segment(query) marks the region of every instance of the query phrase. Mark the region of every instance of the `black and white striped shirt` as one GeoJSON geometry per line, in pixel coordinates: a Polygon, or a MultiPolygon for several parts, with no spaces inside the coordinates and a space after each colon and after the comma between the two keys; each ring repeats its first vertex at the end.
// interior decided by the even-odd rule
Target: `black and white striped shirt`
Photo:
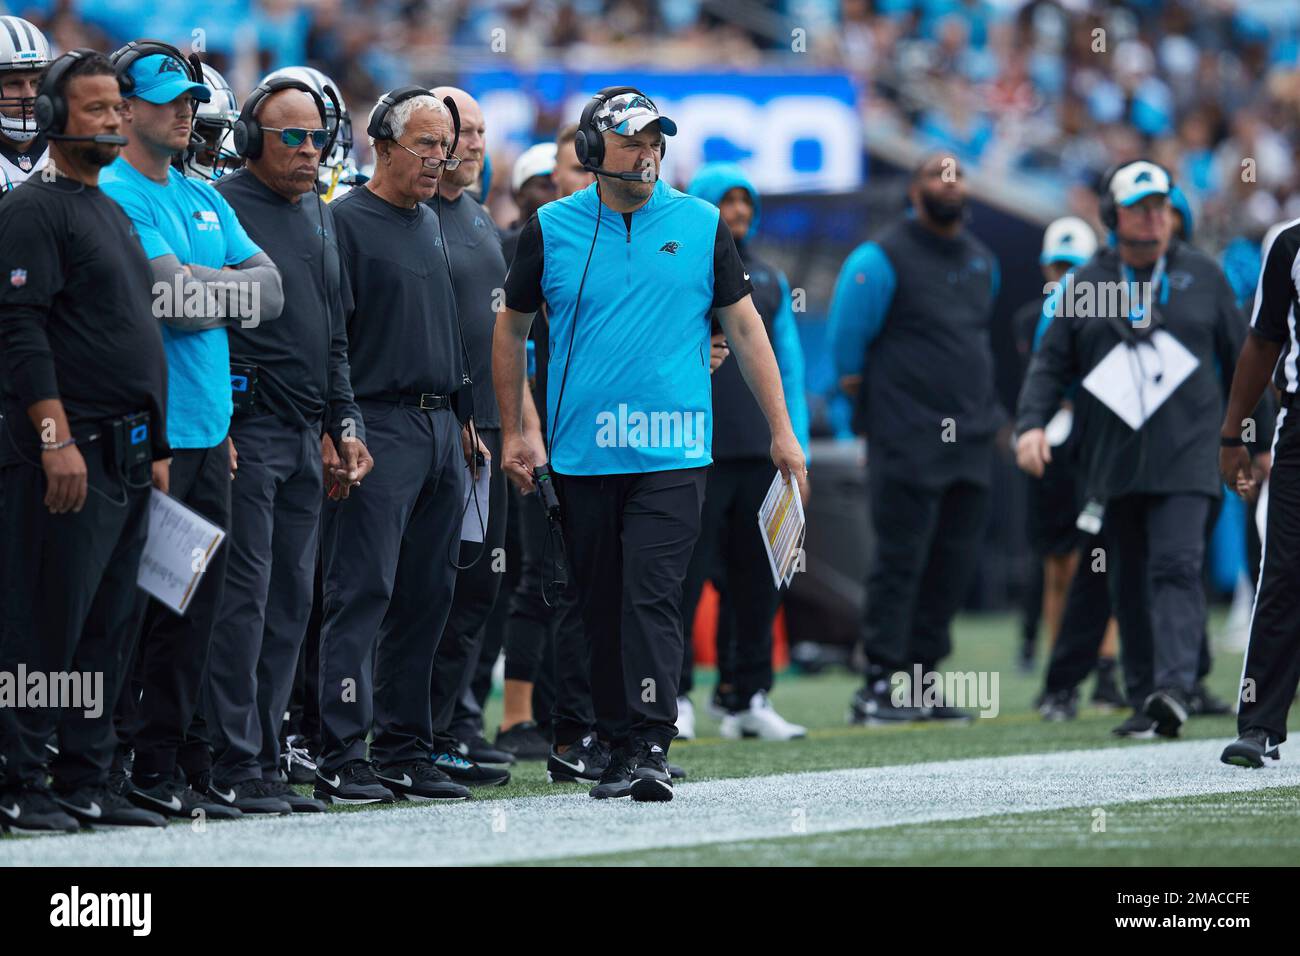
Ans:
{"type": "Polygon", "coordinates": [[[1300,335],[1297,328],[1297,314],[1300,309],[1300,218],[1281,226],[1265,250],[1250,324],[1251,332],[1270,342],[1284,343],[1274,374],[1274,383],[1281,392],[1295,394],[1300,383],[1300,335]]]}

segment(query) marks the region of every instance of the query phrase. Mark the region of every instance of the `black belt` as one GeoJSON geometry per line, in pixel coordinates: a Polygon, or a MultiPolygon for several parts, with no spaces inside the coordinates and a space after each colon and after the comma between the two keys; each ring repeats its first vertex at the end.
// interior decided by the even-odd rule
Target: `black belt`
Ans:
{"type": "Polygon", "coordinates": [[[369,400],[385,402],[394,404],[415,406],[423,410],[438,410],[451,408],[451,397],[447,395],[431,393],[384,392],[360,397],[361,400],[369,400]]]}

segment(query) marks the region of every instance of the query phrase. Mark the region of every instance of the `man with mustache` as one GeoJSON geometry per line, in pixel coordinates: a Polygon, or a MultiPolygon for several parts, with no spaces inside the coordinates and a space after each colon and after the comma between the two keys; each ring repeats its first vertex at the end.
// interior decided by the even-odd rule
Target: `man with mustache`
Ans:
{"type": "Polygon", "coordinates": [[[999,283],[999,267],[991,252],[964,228],[966,188],[961,164],[952,155],[936,153],[926,157],[913,172],[909,188],[910,214],[852,252],[840,273],[830,311],[830,337],[841,388],[856,400],[855,428],[868,439],[870,504],[875,532],[862,633],[867,659],[865,683],[851,701],[853,723],[893,723],[917,720],[967,720],[969,715],[941,701],[935,706],[901,706],[892,697],[891,677],[898,671],[932,673],[951,650],[950,625],[972,578],[985,521],[994,435],[1004,416],[996,400],[989,328],[999,283]]]}

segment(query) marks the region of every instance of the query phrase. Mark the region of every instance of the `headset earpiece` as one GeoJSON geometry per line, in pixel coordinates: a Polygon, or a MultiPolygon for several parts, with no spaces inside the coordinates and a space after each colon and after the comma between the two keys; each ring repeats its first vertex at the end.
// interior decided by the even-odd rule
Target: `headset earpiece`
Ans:
{"type": "Polygon", "coordinates": [[[67,123],[67,102],[63,95],[64,76],[76,62],[97,51],[86,48],[78,48],[66,52],[50,65],[41,81],[33,106],[33,117],[38,130],[43,133],[62,133],[67,123]]]}
{"type": "Polygon", "coordinates": [[[373,140],[394,140],[393,130],[388,122],[388,115],[394,106],[408,99],[424,95],[431,95],[428,89],[413,85],[398,88],[387,93],[381,98],[371,116],[367,126],[367,133],[373,140]]]}
{"type": "MultiPolygon", "coordinates": [[[[329,127],[327,111],[324,101],[320,94],[305,82],[288,77],[280,77],[258,86],[245,101],[232,130],[233,145],[236,153],[244,159],[256,159],[261,155],[264,144],[262,128],[255,115],[265,99],[277,92],[288,89],[300,90],[309,94],[317,107],[323,127],[329,127]]],[[[333,141],[332,135],[321,153],[322,161],[333,141]]],[[[339,112],[336,107],[336,127],[339,112]]]]}

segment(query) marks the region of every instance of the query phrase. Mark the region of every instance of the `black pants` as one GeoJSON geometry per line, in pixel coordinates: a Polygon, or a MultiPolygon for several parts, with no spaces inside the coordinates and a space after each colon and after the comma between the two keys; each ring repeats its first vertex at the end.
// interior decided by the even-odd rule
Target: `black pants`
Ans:
{"type": "Polygon", "coordinates": [[[592,697],[598,734],[617,747],[634,747],[644,742],[667,749],[675,735],[677,685],[681,670],[683,635],[680,611],[683,579],[699,533],[706,469],[692,468],[641,474],[598,476],[557,476],[567,553],[578,588],[583,625],[590,640],[592,697]]]}
{"type": "Polygon", "coordinates": [[[324,494],[319,437],[313,430],[289,425],[272,414],[236,418],[231,434],[239,454],[239,469],[232,488],[232,530],[229,542],[226,588],[213,633],[208,677],[210,732],[214,752],[213,781],[222,788],[255,778],[276,779],[280,728],[292,689],[310,608],[321,505],[324,494]]]}
{"type": "Polygon", "coordinates": [[[452,604],[456,572],[452,564],[459,543],[464,465],[459,424],[450,410],[424,411],[413,406],[361,400],[367,446],[377,464],[371,475],[342,502],[325,501],[323,516],[324,558],[323,621],[320,646],[321,769],[330,774],[350,760],[366,758],[366,735],[373,730],[370,757],[381,766],[426,759],[434,745],[429,692],[435,652],[452,604]]]}
{"type": "MultiPolygon", "coordinates": [[[[134,684],[120,696],[118,710],[118,732],[124,744],[134,750],[133,775],[174,776],[180,753],[201,703],[214,621],[223,595],[230,544],[229,536],[215,552],[184,615],[179,615],[156,600],[148,599],[134,659],[134,684]],[[138,699],[132,691],[138,686],[138,699]]],[[[169,494],[219,527],[230,530],[231,478],[228,442],[224,441],[208,449],[175,449],[170,468],[169,494]]],[[[207,745],[198,745],[206,760],[207,745]]]]}
{"type": "Polygon", "coordinates": [[[1106,564],[1112,604],[1120,629],[1122,664],[1129,703],[1138,708],[1154,690],[1171,688],[1190,693],[1196,682],[1202,653],[1206,608],[1201,575],[1205,546],[1205,528],[1211,497],[1197,494],[1127,495],[1107,501],[1102,532],[1106,547],[1106,564]]]}
{"type": "Polygon", "coordinates": [[[907,669],[918,662],[927,672],[951,652],[950,623],[967,592],[981,550],[988,496],[988,487],[971,482],[958,482],[939,488],[922,487],[910,480],[872,469],[869,474],[869,494],[875,534],[875,550],[867,581],[863,639],[869,667],[887,672],[907,669]]]}
{"type": "Polygon", "coordinates": [[[312,755],[320,752],[319,651],[322,610],[322,564],[319,544],[318,543],[313,578],[312,603],[297,666],[286,719],[282,729],[282,740],[290,735],[301,735],[305,740],[305,746],[312,755]]]}
{"type": "Polygon", "coordinates": [[[73,672],[102,676],[96,707],[0,707],[0,742],[7,760],[6,787],[41,787],[45,781],[46,744],[56,733],[60,751],[49,767],[56,790],[65,791],[106,783],[114,749],[113,706],[122,682],[130,640],[138,625],[137,572],[147,536],[150,494],[148,466],[137,468],[128,482],[106,475],[99,444],[84,452],[90,490],[80,513],[51,514],[43,503],[47,483],[41,469],[23,463],[0,469],[0,480],[5,488],[5,536],[0,542],[6,568],[4,606],[10,609],[0,643],[0,669],[15,675],[20,663],[30,672],[73,672]]]}
{"type": "Polygon", "coordinates": [[[508,502],[505,474],[501,467],[501,432],[499,428],[479,430],[480,438],[491,454],[488,502],[477,505],[472,495],[468,505],[468,521],[475,522],[486,508],[487,519],[482,542],[461,542],[454,596],[442,638],[438,645],[431,682],[431,705],[434,731],[446,746],[453,718],[474,675],[474,668],[479,659],[486,622],[496,601],[502,578],[508,502]]]}
{"type": "Polygon", "coordinates": [[[689,565],[684,588],[682,610],[685,643],[681,687],[691,687],[693,620],[705,580],[712,579],[721,598],[718,633],[718,687],[729,689],[720,696],[722,705],[733,712],[747,708],[753,693],[772,689],[772,626],[780,602],[756,516],[769,488],[775,471],[767,459],[751,460],[717,461],[710,467],[701,520],[702,530],[689,565]],[[725,627],[722,606],[729,612],[725,627]]]}
{"type": "Polygon", "coordinates": [[[1243,669],[1238,718],[1239,732],[1255,728],[1266,730],[1275,741],[1287,740],[1287,715],[1300,683],[1300,432],[1293,421],[1294,408],[1284,408],[1279,412],[1268,489],[1262,564],[1243,669]]]}

